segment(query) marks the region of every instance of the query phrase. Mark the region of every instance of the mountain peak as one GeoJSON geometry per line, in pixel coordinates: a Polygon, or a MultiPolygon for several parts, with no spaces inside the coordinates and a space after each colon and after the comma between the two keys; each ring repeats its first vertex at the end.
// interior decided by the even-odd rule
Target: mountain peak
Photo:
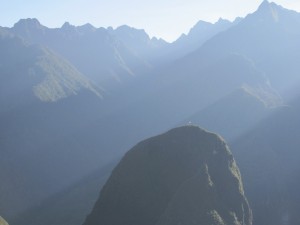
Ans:
{"type": "Polygon", "coordinates": [[[96,30],[96,28],[92,25],[89,23],[87,23],[81,26],[77,27],[79,31],[84,33],[88,32],[92,32],[96,30]]]}
{"type": "Polygon", "coordinates": [[[208,132],[196,126],[189,125],[173,129],[163,134],[150,138],[139,143],[128,152],[114,170],[101,192],[100,196],[92,212],[86,220],[85,225],[105,224],[110,225],[163,225],[186,224],[209,224],[213,225],[226,224],[239,224],[248,225],[252,224],[252,217],[251,210],[244,195],[240,174],[229,148],[219,136],[208,132]]]}
{"type": "Polygon", "coordinates": [[[122,25],[118,27],[117,27],[115,31],[117,32],[121,32],[126,33],[130,32],[138,34],[139,33],[140,35],[144,35],[147,34],[145,30],[143,29],[139,29],[132,27],[131,27],[127,25],[122,25]]]}
{"type": "Polygon", "coordinates": [[[220,17],[219,20],[214,24],[227,24],[232,22],[228,21],[230,20],[224,19],[220,17]]]}
{"type": "Polygon", "coordinates": [[[28,18],[26,19],[21,19],[16,23],[14,24],[14,28],[21,28],[21,27],[25,28],[38,29],[43,27],[38,20],[39,19],[33,18],[28,18]]]}
{"type": "Polygon", "coordinates": [[[278,23],[283,15],[288,11],[281,6],[276,4],[277,3],[266,1],[268,0],[264,0],[260,5],[257,10],[252,14],[251,14],[245,18],[247,18],[246,20],[247,22],[249,18],[252,23],[254,19],[255,21],[260,23],[263,22],[273,22],[278,23]]]}
{"type": "Polygon", "coordinates": [[[264,0],[260,5],[261,6],[259,6],[257,11],[262,11],[260,12],[265,11],[275,10],[278,6],[279,7],[279,5],[277,5],[277,4],[273,2],[269,2],[268,0],[264,0]]]}
{"type": "Polygon", "coordinates": [[[72,25],[68,22],[65,22],[62,26],[61,28],[63,29],[67,29],[74,28],[76,27],[72,25]]]}
{"type": "Polygon", "coordinates": [[[260,4],[259,9],[262,9],[270,6],[270,2],[267,0],[262,0],[264,1],[260,4]]]}
{"type": "Polygon", "coordinates": [[[196,27],[203,26],[211,26],[212,24],[212,23],[201,20],[197,22],[192,29],[196,27]]]}
{"type": "Polygon", "coordinates": [[[146,33],[144,29],[138,29],[131,27],[127,25],[123,25],[118,27],[112,31],[122,40],[126,40],[131,42],[134,41],[133,43],[136,44],[136,41],[148,42],[150,39],[149,35],[146,33]]]}
{"type": "Polygon", "coordinates": [[[188,35],[192,34],[196,34],[200,32],[201,33],[207,30],[213,26],[213,24],[212,23],[200,20],[200,21],[197,22],[190,30],[188,34],[188,35]]]}

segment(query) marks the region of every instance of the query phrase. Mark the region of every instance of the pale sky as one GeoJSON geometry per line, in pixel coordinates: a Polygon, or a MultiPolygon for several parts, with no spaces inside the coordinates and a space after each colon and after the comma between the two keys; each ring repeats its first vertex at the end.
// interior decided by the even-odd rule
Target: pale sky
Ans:
{"type": "MultiPolygon", "coordinates": [[[[12,27],[20,18],[36,18],[44,25],[48,27],[61,27],[65,21],[77,26],[90,23],[96,27],[106,27],[111,26],[115,28],[124,24],[137,28],[142,28],[151,36],[160,37],[168,41],[172,41],[179,37],[182,33],[187,33],[191,27],[201,20],[212,22],[216,22],[220,17],[231,20],[239,16],[242,17],[256,10],[263,0],[151,0],[74,0],[0,0],[0,26],[12,27]]],[[[300,0],[274,0],[274,2],[283,6],[286,8],[293,9],[300,12],[300,0]]]]}

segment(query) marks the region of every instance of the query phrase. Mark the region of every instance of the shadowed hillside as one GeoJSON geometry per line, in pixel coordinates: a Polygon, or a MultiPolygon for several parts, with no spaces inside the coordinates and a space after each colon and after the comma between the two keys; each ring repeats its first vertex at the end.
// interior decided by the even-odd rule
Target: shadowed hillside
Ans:
{"type": "Polygon", "coordinates": [[[161,225],[184,224],[237,224],[250,225],[252,221],[251,211],[245,198],[240,174],[230,151],[223,140],[215,134],[209,133],[197,127],[189,126],[173,129],[163,134],[146,140],[138,144],[129,151],[114,170],[111,176],[101,191],[100,196],[92,212],[86,220],[85,225],[102,224],[112,225],[127,224],[161,225]]]}

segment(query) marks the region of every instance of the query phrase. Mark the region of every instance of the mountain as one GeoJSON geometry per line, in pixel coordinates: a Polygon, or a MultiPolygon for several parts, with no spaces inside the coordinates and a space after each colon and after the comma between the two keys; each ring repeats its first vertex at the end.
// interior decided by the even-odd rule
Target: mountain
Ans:
{"type": "Polygon", "coordinates": [[[65,60],[54,53],[49,49],[38,46],[27,44],[19,38],[9,34],[0,35],[0,47],[1,53],[0,55],[1,65],[0,69],[1,73],[1,82],[0,87],[1,95],[0,104],[2,105],[1,110],[2,111],[9,108],[8,104],[11,104],[15,101],[20,101],[21,105],[25,103],[19,100],[20,96],[26,97],[30,96],[44,102],[54,102],[72,95],[77,95],[79,92],[84,90],[89,91],[101,98],[103,93],[101,89],[92,83],[69,63],[65,60]]]}
{"type": "Polygon", "coordinates": [[[100,196],[92,212],[86,219],[85,225],[100,224],[121,224],[125,225],[130,224],[155,224],[159,225],[184,224],[252,224],[251,212],[244,193],[240,174],[232,155],[224,141],[218,136],[193,126],[186,126],[173,129],[161,135],[153,137],[139,143],[128,152],[117,166],[101,191],[100,196]]]}
{"type": "Polygon", "coordinates": [[[193,63],[197,63],[198,60],[203,58],[207,61],[214,60],[221,58],[233,53],[242,55],[252,61],[255,66],[265,74],[265,76],[270,82],[272,86],[278,90],[281,95],[288,97],[289,91],[293,88],[295,84],[299,83],[298,75],[299,67],[299,54],[300,46],[299,37],[300,33],[297,28],[300,23],[300,14],[294,11],[288,10],[278,5],[264,1],[255,12],[247,16],[236,25],[214,36],[199,49],[188,57],[186,60],[193,60],[193,63]]]}
{"type": "Polygon", "coordinates": [[[185,120],[181,123],[188,124],[186,123],[196,124],[204,128],[222,135],[227,140],[231,142],[255,126],[261,121],[274,112],[281,104],[280,99],[274,102],[274,96],[269,97],[268,92],[259,92],[259,90],[252,90],[245,86],[234,91],[202,110],[201,110],[185,120]]]}
{"type": "Polygon", "coordinates": [[[15,26],[9,30],[13,33],[23,38],[30,43],[40,44],[49,48],[61,55],[69,61],[82,73],[98,84],[104,87],[108,91],[117,87],[122,83],[130,81],[132,77],[150,69],[151,65],[152,52],[157,51],[155,50],[166,43],[162,40],[150,39],[148,35],[143,30],[139,30],[125,26],[120,27],[115,30],[111,28],[95,28],[89,24],[77,27],[72,25],[67,22],[60,28],[51,29],[41,25],[37,19],[22,19],[14,25],[15,26]]]}
{"type": "Polygon", "coordinates": [[[1,148],[0,171],[1,184],[0,189],[0,212],[10,221],[17,214],[43,203],[50,196],[54,196],[64,190],[102,165],[121,155],[136,142],[175,126],[186,119],[198,114],[201,125],[216,131],[227,137],[236,136],[239,129],[256,126],[256,122],[265,116],[265,110],[270,111],[260,102],[276,102],[282,94],[286,103],[287,96],[286,89],[290,90],[290,84],[297,86],[299,63],[298,13],[284,9],[272,3],[266,2],[254,13],[248,16],[237,24],[213,36],[194,52],[160,67],[155,67],[149,56],[154,52],[164,48],[165,44],[155,39],[148,39],[144,32],[125,26],[115,29],[96,28],[89,24],[78,27],[66,23],[62,28],[50,29],[33,20],[23,20],[13,28],[0,28],[1,35],[6,37],[1,48],[0,117],[1,128],[0,133],[1,148]],[[233,115],[245,113],[246,109],[249,114],[244,114],[239,125],[233,115]],[[240,126],[235,130],[227,130],[232,122],[240,126]],[[246,87],[248,91],[234,92],[238,89],[246,87]],[[214,118],[221,122],[214,126],[214,118]],[[229,101],[241,101],[239,105],[229,101]],[[218,116],[219,109],[224,115],[218,116]]]}
{"type": "Polygon", "coordinates": [[[69,187],[58,193],[52,196],[50,196],[39,204],[23,213],[16,218],[11,221],[11,224],[19,225],[23,224],[40,225],[40,224],[47,225],[82,225],[84,221],[86,216],[92,209],[98,197],[99,193],[99,188],[102,188],[106,181],[111,171],[118,161],[114,161],[114,162],[108,165],[99,168],[95,171],[69,187]]]}
{"type": "Polygon", "coordinates": [[[76,153],[84,151],[74,138],[70,137],[72,133],[81,128],[84,124],[89,123],[99,114],[103,100],[104,91],[90,81],[69,63],[47,48],[28,44],[16,36],[3,32],[0,37],[0,121],[1,125],[0,132],[1,147],[0,170],[1,185],[0,190],[0,212],[9,220],[15,215],[31,205],[35,204],[49,194],[78,179],[77,175],[73,174],[77,169],[79,175],[82,170],[78,168],[78,164],[83,158],[81,154],[76,160],[76,153]],[[70,149],[72,149],[74,164],[70,163],[70,149]],[[82,117],[86,117],[83,122],[82,117]]]}
{"type": "Polygon", "coordinates": [[[0,215],[0,225],[8,225],[8,224],[0,215]]]}
{"type": "Polygon", "coordinates": [[[276,102],[280,97],[275,90],[269,84],[263,73],[248,59],[240,55],[232,54],[218,60],[211,60],[207,63],[205,58],[195,58],[188,60],[186,58],[179,60],[175,63],[154,75],[154,80],[148,84],[144,90],[145,95],[140,94],[141,98],[136,105],[139,110],[131,110],[131,112],[139,111],[139,115],[135,116],[137,120],[142,116],[140,123],[145,123],[141,126],[147,127],[154,124],[165,124],[170,127],[174,126],[185,119],[209,106],[215,102],[230,94],[237,89],[245,86],[257,93],[253,94],[260,96],[259,92],[264,93],[271,97],[276,102]],[[140,113],[141,109],[145,112],[140,113]],[[150,112],[150,109],[156,109],[150,112]],[[147,86],[149,88],[147,93],[147,86]]]}
{"type": "Polygon", "coordinates": [[[300,187],[299,176],[300,167],[299,162],[300,153],[298,148],[299,144],[300,122],[299,118],[300,108],[300,102],[298,98],[287,106],[278,109],[270,116],[254,127],[239,138],[230,144],[243,176],[244,186],[251,206],[253,210],[253,225],[271,224],[278,225],[286,224],[293,225],[299,224],[300,219],[299,215],[300,201],[298,192],[300,187]]]}
{"type": "Polygon", "coordinates": [[[162,39],[158,39],[154,37],[150,38],[148,34],[142,29],[138,29],[125,25],[121,25],[123,26],[118,27],[115,29],[109,28],[108,31],[123,43],[137,55],[141,55],[142,58],[148,60],[146,61],[152,65],[152,64],[156,63],[156,58],[165,47],[168,46],[168,43],[162,39]]]}
{"type": "MultiPolygon", "coordinates": [[[[252,89],[261,92],[267,93],[268,96],[273,96],[273,100],[282,98],[284,102],[289,100],[289,96],[288,92],[298,83],[299,59],[297,55],[300,52],[297,46],[300,46],[297,30],[299,13],[285,9],[273,3],[264,2],[257,11],[249,15],[237,24],[224,31],[217,34],[207,41],[199,48],[195,51],[176,61],[167,65],[161,70],[156,73],[157,80],[152,87],[152,94],[148,94],[150,102],[147,107],[159,110],[160,118],[167,120],[175,120],[180,121],[177,117],[186,118],[202,110],[237,89],[246,85],[252,89]],[[277,12],[279,20],[274,20],[272,12],[277,12]]],[[[259,95],[258,92],[253,95],[259,95]]]]}
{"type": "Polygon", "coordinates": [[[241,18],[237,18],[235,21],[231,22],[227,20],[220,18],[216,23],[212,23],[203,21],[200,21],[191,28],[188,34],[183,34],[174,42],[170,45],[170,57],[176,57],[177,59],[182,57],[196,50],[201,47],[204,43],[217,34],[222,32],[237,24],[242,20],[241,18]]]}

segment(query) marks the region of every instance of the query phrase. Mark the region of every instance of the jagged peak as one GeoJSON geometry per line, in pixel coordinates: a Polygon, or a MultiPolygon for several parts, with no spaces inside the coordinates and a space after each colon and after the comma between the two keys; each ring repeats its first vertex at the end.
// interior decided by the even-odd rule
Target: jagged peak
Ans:
{"type": "Polygon", "coordinates": [[[267,0],[262,0],[264,1],[260,4],[259,9],[262,9],[266,8],[270,6],[270,2],[267,0]]]}
{"type": "Polygon", "coordinates": [[[78,27],[91,29],[96,29],[92,24],[88,23],[85,24],[81,26],[78,27]]]}
{"type": "Polygon", "coordinates": [[[239,17],[235,18],[236,19],[232,22],[235,24],[240,22],[245,18],[239,17]]]}
{"type": "Polygon", "coordinates": [[[124,32],[131,31],[142,33],[147,34],[145,30],[144,29],[140,29],[128,26],[129,25],[122,25],[120,26],[115,29],[116,31],[120,31],[124,32]]]}
{"type": "Polygon", "coordinates": [[[83,25],[77,27],[80,32],[92,32],[96,30],[96,28],[92,25],[89,23],[87,23],[83,25]]]}
{"type": "Polygon", "coordinates": [[[169,43],[162,38],[158,38],[154,36],[154,37],[151,38],[151,41],[154,42],[160,43],[163,44],[167,44],[169,43]]]}
{"type": "Polygon", "coordinates": [[[33,18],[29,18],[25,19],[21,19],[16,23],[14,24],[14,28],[21,27],[39,28],[42,28],[43,27],[38,20],[39,19],[33,18]]]}
{"type": "Polygon", "coordinates": [[[199,26],[208,26],[212,25],[212,23],[205,21],[201,20],[197,22],[192,29],[199,26]]]}
{"type": "Polygon", "coordinates": [[[284,8],[280,6],[273,2],[269,2],[268,0],[264,0],[260,5],[257,10],[257,12],[262,12],[266,11],[270,12],[268,11],[278,9],[282,9],[284,8]]]}
{"type": "Polygon", "coordinates": [[[214,24],[227,24],[232,22],[228,21],[230,20],[224,19],[220,17],[219,20],[214,24]]]}
{"type": "Polygon", "coordinates": [[[259,23],[268,21],[270,22],[272,21],[276,23],[280,22],[280,20],[283,14],[287,14],[285,13],[288,12],[293,11],[291,10],[286,9],[279,5],[273,2],[269,2],[268,0],[264,0],[259,6],[257,10],[253,13],[246,16],[247,17],[243,20],[245,23],[252,22],[250,23],[254,22],[259,23]]]}
{"type": "Polygon", "coordinates": [[[127,36],[130,35],[132,37],[138,37],[148,41],[150,38],[149,36],[144,29],[140,29],[128,26],[129,25],[124,25],[117,27],[114,31],[119,35],[123,35],[127,36]]]}
{"type": "Polygon", "coordinates": [[[199,31],[206,30],[204,29],[209,29],[209,27],[213,26],[213,23],[208,22],[200,20],[200,21],[197,22],[190,30],[188,34],[189,35],[193,33],[197,33],[199,31]]]}
{"type": "Polygon", "coordinates": [[[69,22],[65,22],[62,26],[62,27],[60,28],[65,29],[75,28],[75,26],[70,24],[69,22]]]}

